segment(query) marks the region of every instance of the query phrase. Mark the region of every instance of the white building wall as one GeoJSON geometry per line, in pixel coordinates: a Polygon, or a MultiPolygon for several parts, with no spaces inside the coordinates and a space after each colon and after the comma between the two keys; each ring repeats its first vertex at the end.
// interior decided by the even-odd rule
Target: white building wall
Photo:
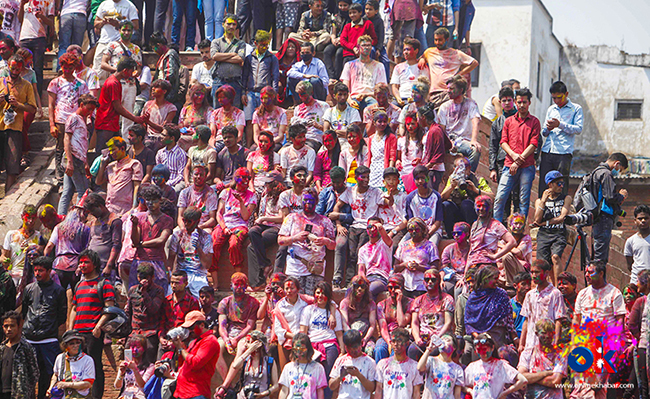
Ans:
{"type": "Polygon", "coordinates": [[[567,47],[563,50],[562,63],[562,79],[567,83],[570,99],[583,107],[585,117],[583,133],[576,138],[576,155],[589,156],[617,152],[622,152],[630,156],[641,156],[650,157],[650,56],[629,56],[612,47],[602,46],[592,46],[587,48],[567,47]],[[616,100],[643,100],[641,120],[629,121],[615,121],[616,100]]]}

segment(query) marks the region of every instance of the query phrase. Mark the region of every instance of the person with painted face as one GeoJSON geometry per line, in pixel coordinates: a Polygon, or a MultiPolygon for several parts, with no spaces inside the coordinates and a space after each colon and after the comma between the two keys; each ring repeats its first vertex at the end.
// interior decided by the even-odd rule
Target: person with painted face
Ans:
{"type": "Polygon", "coordinates": [[[254,226],[249,231],[250,243],[247,248],[248,256],[248,269],[251,280],[251,286],[253,290],[262,290],[265,286],[266,279],[273,270],[271,262],[266,255],[268,248],[277,243],[278,232],[282,223],[283,219],[279,198],[285,187],[281,173],[275,171],[270,174],[272,180],[266,183],[265,188],[260,201],[260,210],[254,226]]]}
{"type": "MultiPolygon", "coordinates": [[[[0,261],[5,272],[9,271],[9,274],[5,275],[3,279],[0,279],[4,284],[8,284],[5,279],[13,278],[14,288],[14,292],[13,296],[14,300],[13,305],[15,305],[15,287],[19,285],[24,273],[25,265],[25,258],[28,248],[33,245],[44,247],[46,243],[42,237],[40,232],[35,229],[37,220],[36,209],[33,205],[26,205],[21,213],[22,224],[21,228],[14,230],[9,230],[5,236],[0,261]]],[[[9,310],[14,309],[14,306],[10,306],[9,310]]],[[[13,297],[8,294],[8,298],[13,297]]]]}
{"type": "Polygon", "coordinates": [[[260,145],[260,132],[265,131],[271,133],[272,150],[278,152],[282,147],[287,129],[287,115],[285,110],[278,105],[279,100],[278,95],[278,91],[271,86],[266,86],[260,90],[260,104],[252,115],[253,133],[253,140],[255,144],[260,145]]]}
{"type": "Polygon", "coordinates": [[[117,260],[122,247],[122,221],[119,216],[112,212],[106,207],[104,198],[96,193],[88,193],[83,203],[83,207],[85,215],[92,215],[92,217],[87,219],[87,224],[90,228],[90,240],[88,248],[97,252],[100,256],[103,269],[101,274],[107,278],[111,278],[112,271],[116,270],[117,260]]]}
{"type": "Polygon", "coordinates": [[[147,207],[147,211],[133,214],[129,217],[132,224],[131,235],[132,245],[137,250],[131,268],[128,286],[131,287],[137,284],[137,275],[136,271],[139,264],[143,262],[149,262],[154,265],[155,273],[154,281],[167,292],[169,291],[169,282],[168,273],[169,269],[165,267],[166,258],[165,247],[167,241],[171,235],[174,224],[173,218],[161,212],[161,204],[162,192],[157,186],[148,185],[142,188],[141,196],[143,197],[147,207]]]}
{"type": "Polygon", "coordinates": [[[135,399],[146,399],[146,395],[144,391],[145,385],[149,379],[154,375],[154,364],[144,357],[145,352],[147,348],[147,341],[144,336],[137,334],[132,334],[129,338],[125,346],[125,354],[127,350],[131,353],[131,360],[125,360],[120,363],[118,367],[118,371],[114,383],[114,387],[121,390],[121,395],[135,399]]]}
{"type": "Polygon", "coordinates": [[[385,229],[381,217],[374,217],[368,218],[367,233],[370,240],[359,249],[358,258],[358,275],[368,279],[369,284],[368,289],[373,301],[375,301],[380,294],[386,291],[392,264],[392,249],[393,241],[385,229]]]}
{"type": "Polygon", "coordinates": [[[257,205],[257,197],[253,191],[249,189],[251,176],[246,168],[240,167],[234,175],[235,188],[225,188],[219,196],[219,203],[217,211],[217,225],[212,233],[214,249],[211,272],[217,273],[222,246],[228,241],[228,252],[230,264],[237,270],[241,270],[243,266],[242,246],[248,235],[248,220],[254,212],[257,205]]]}
{"type": "Polygon", "coordinates": [[[630,374],[629,380],[630,384],[626,390],[624,397],[633,397],[634,392],[638,389],[641,398],[646,399],[648,395],[647,360],[646,355],[648,343],[648,320],[646,316],[647,309],[647,296],[650,289],[650,270],[644,269],[638,273],[637,278],[638,294],[640,295],[636,300],[628,316],[626,316],[626,330],[637,340],[632,352],[632,360],[635,367],[630,374]]]}
{"type": "Polygon", "coordinates": [[[491,264],[495,264],[502,257],[516,247],[517,244],[515,239],[509,231],[499,222],[492,217],[492,198],[486,195],[481,195],[475,199],[475,208],[478,218],[472,225],[470,236],[470,251],[467,262],[468,265],[491,264]],[[499,241],[504,241],[506,245],[499,247],[499,241]]]}
{"type": "Polygon", "coordinates": [[[165,80],[159,79],[154,81],[151,87],[151,99],[145,103],[141,113],[143,118],[143,122],[146,126],[147,130],[147,136],[145,140],[145,145],[156,153],[160,148],[164,147],[162,131],[165,125],[172,123],[178,112],[177,106],[166,100],[166,95],[172,89],[170,83],[165,80]]]}
{"type": "Polygon", "coordinates": [[[208,173],[206,167],[202,164],[197,164],[192,169],[192,184],[180,192],[178,200],[178,225],[181,229],[185,227],[182,217],[183,213],[188,207],[193,206],[200,210],[201,216],[197,227],[204,230],[209,233],[212,233],[213,229],[217,224],[217,212],[219,201],[217,193],[211,188],[207,182],[206,177],[208,173]]]}
{"type": "Polygon", "coordinates": [[[495,265],[487,264],[479,267],[474,277],[474,290],[469,294],[464,311],[464,323],[466,334],[476,338],[482,333],[489,333],[498,348],[512,341],[518,347],[519,339],[514,328],[513,311],[509,296],[506,291],[498,287],[499,270],[495,265]]]}
{"type": "Polygon", "coordinates": [[[481,398],[500,399],[505,398],[509,395],[524,388],[527,382],[525,377],[507,362],[496,357],[496,342],[489,333],[483,333],[476,336],[473,341],[476,352],[480,358],[469,364],[465,371],[465,385],[471,392],[474,398],[481,398]],[[509,388],[505,389],[505,384],[512,384],[509,388]]]}
{"type": "Polygon", "coordinates": [[[144,176],[143,168],[140,162],[128,156],[126,150],[127,150],[126,141],[120,137],[113,137],[107,142],[108,150],[108,154],[102,155],[99,171],[96,178],[96,184],[100,186],[106,184],[107,189],[106,200],[107,207],[113,212],[120,216],[127,212],[132,208],[136,206],[137,194],[142,180],[144,176]]]}
{"type": "Polygon", "coordinates": [[[26,286],[23,292],[22,309],[22,315],[25,321],[23,325],[23,333],[26,339],[30,340],[32,346],[35,350],[40,374],[38,381],[39,393],[38,398],[43,399],[50,382],[55,359],[60,350],[57,340],[59,326],[64,325],[67,314],[67,300],[65,290],[51,279],[52,259],[40,255],[32,263],[34,271],[35,281],[26,286]]]}
{"type": "Polygon", "coordinates": [[[390,335],[396,328],[405,328],[411,324],[412,313],[410,312],[412,299],[404,295],[404,276],[401,274],[392,274],[389,279],[387,288],[389,294],[387,298],[377,304],[380,337],[375,344],[375,354],[374,358],[377,363],[381,360],[387,358],[390,354],[389,343],[391,342],[390,335]]]}
{"type": "Polygon", "coordinates": [[[208,98],[209,92],[209,88],[200,83],[196,83],[190,87],[185,104],[181,110],[179,115],[178,126],[181,128],[186,128],[179,141],[179,145],[183,150],[188,151],[190,147],[199,142],[196,136],[195,128],[199,126],[208,124],[213,111],[208,98]]]}
{"type": "Polygon", "coordinates": [[[376,302],[371,298],[370,283],[364,275],[357,275],[352,278],[352,286],[340,304],[340,310],[345,324],[349,329],[353,329],[359,331],[362,337],[361,349],[372,356],[375,344],[375,334],[377,322],[377,313],[376,302]]]}
{"type": "MultiPolygon", "coordinates": [[[[281,193],[278,199],[278,206],[283,220],[291,213],[301,212],[303,209],[303,191],[312,175],[308,171],[306,167],[302,165],[297,165],[292,168],[288,174],[290,179],[289,188],[281,193]]],[[[283,272],[286,264],[287,248],[281,245],[276,254],[275,267],[275,272],[283,272]]],[[[304,146],[304,135],[301,135],[302,138],[303,148],[308,148],[313,151],[310,146],[304,146]]],[[[298,136],[297,141],[301,140],[298,136]]]]}
{"type": "Polygon", "coordinates": [[[527,389],[527,396],[535,397],[562,398],[563,394],[560,382],[568,375],[567,357],[563,356],[560,348],[554,344],[555,326],[552,320],[545,319],[541,319],[534,324],[535,328],[535,333],[538,343],[529,353],[522,353],[519,361],[518,370],[528,382],[527,389]]]}
{"type": "Polygon", "coordinates": [[[525,233],[525,217],[518,213],[514,213],[508,218],[507,223],[511,234],[515,240],[516,245],[512,250],[497,261],[500,271],[500,284],[510,289],[512,288],[514,276],[520,272],[530,270],[532,259],[533,246],[531,236],[525,233]]]}
{"type": "Polygon", "coordinates": [[[211,136],[211,132],[208,126],[204,125],[199,125],[194,128],[194,133],[191,139],[196,141],[197,145],[190,147],[188,151],[188,161],[183,172],[183,178],[185,183],[185,187],[189,187],[192,182],[192,174],[195,165],[204,165],[207,169],[206,181],[213,181],[216,174],[217,152],[213,147],[209,145],[209,140],[211,136]]]}
{"type": "Polygon", "coordinates": [[[369,186],[371,171],[367,166],[360,165],[355,171],[356,186],[348,188],[338,199],[337,203],[334,208],[334,212],[340,212],[342,207],[346,205],[350,206],[352,210],[353,223],[350,225],[350,229],[347,232],[342,225],[342,221],[338,220],[336,221],[338,233],[348,235],[349,249],[349,262],[347,268],[349,272],[342,270],[341,276],[342,280],[338,281],[334,281],[334,286],[339,285],[346,286],[355,274],[358,264],[358,251],[369,239],[367,231],[368,222],[371,217],[376,216],[380,205],[385,205],[392,206],[394,192],[389,193],[388,197],[384,197],[381,191],[377,188],[369,186]]]}
{"type": "Polygon", "coordinates": [[[465,222],[459,222],[454,225],[453,230],[451,235],[454,240],[454,243],[446,246],[441,255],[443,291],[457,298],[463,290],[464,286],[464,275],[467,268],[467,259],[470,247],[469,243],[470,231],[470,225],[465,222]]]}
{"type": "Polygon", "coordinates": [[[341,82],[338,82],[333,85],[332,93],[336,103],[335,106],[327,110],[324,115],[324,130],[334,130],[338,139],[342,144],[345,143],[347,133],[347,129],[352,123],[360,124],[361,120],[360,115],[358,110],[348,104],[349,88],[341,82]]]}
{"type": "MultiPolygon", "coordinates": [[[[314,303],[306,307],[301,314],[300,325],[300,332],[308,334],[314,349],[321,354],[314,359],[320,362],[324,367],[326,375],[330,374],[336,360],[341,353],[345,354],[343,335],[344,324],[342,316],[338,309],[333,309],[332,304],[332,287],[327,281],[321,281],[315,286],[314,295],[314,303]],[[333,314],[335,320],[335,324],[333,327],[329,320],[333,314]]],[[[324,397],[328,399],[332,398],[332,392],[329,387],[326,387],[324,397]]],[[[296,342],[296,337],[294,337],[294,346],[296,342]]]]}
{"type": "Polygon", "coordinates": [[[96,98],[89,94],[83,94],[78,99],[78,109],[66,119],[64,137],[62,137],[63,143],[65,166],[61,165],[64,169],[63,184],[62,192],[58,207],[60,215],[66,215],[73,194],[76,190],[79,199],[81,198],[89,186],[87,171],[89,170],[87,157],[89,133],[86,123],[88,119],[92,115],[99,104],[96,98]]]}
{"type": "Polygon", "coordinates": [[[515,295],[510,301],[513,308],[513,312],[515,329],[520,339],[525,318],[521,313],[526,294],[530,291],[532,278],[530,273],[524,271],[517,274],[513,280],[513,286],[515,290],[515,295]]]}
{"type": "Polygon", "coordinates": [[[426,289],[426,293],[416,298],[411,305],[413,312],[411,326],[411,330],[415,341],[410,345],[408,351],[409,357],[415,360],[419,359],[422,353],[432,340],[437,342],[444,333],[450,333],[453,325],[454,301],[452,296],[443,292],[440,281],[440,273],[434,269],[429,269],[424,274],[424,282],[426,289]]]}
{"type": "Polygon", "coordinates": [[[335,240],[335,230],[334,225],[328,217],[316,213],[316,208],[318,201],[318,195],[315,189],[310,188],[303,192],[303,207],[302,211],[290,213],[284,219],[279,231],[278,240],[278,245],[287,247],[286,269],[285,274],[298,277],[304,294],[313,295],[316,284],[324,279],[325,273],[325,261],[326,249],[334,250],[336,245],[335,240]]]}
{"type": "Polygon", "coordinates": [[[410,238],[406,238],[401,241],[395,254],[396,263],[394,265],[394,273],[402,273],[405,279],[405,295],[411,298],[415,298],[426,293],[426,286],[424,280],[424,272],[432,268],[438,270],[440,267],[440,261],[436,247],[431,241],[426,239],[427,226],[422,219],[415,217],[408,220],[407,229],[410,238]]]}
{"type": "Polygon", "coordinates": [[[204,286],[208,285],[207,275],[211,265],[213,249],[210,233],[199,226],[202,215],[201,210],[195,206],[190,206],[185,208],[181,216],[184,224],[174,230],[170,238],[168,258],[168,270],[182,270],[186,272],[188,277],[188,287],[192,295],[197,298],[199,297],[199,290],[204,286]]]}
{"type": "Polygon", "coordinates": [[[418,362],[412,359],[407,356],[407,351],[410,339],[409,332],[403,328],[397,328],[391,332],[390,337],[394,355],[388,358],[382,359],[377,365],[377,382],[375,396],[376,399],[416,399],[420,397],[422,387],[424,380],[422,375],[418,370],[418,362]]]}
{"type": "Polygon", "coordinates": [[[57,225],[65,219],[65,215],[59,215],[56,209],[53,205],[45,203],[39,206],[37,212],[39,221],[41,222],[41,233],[46,240],[48,240],[55,226],[57,225]]]}
{"type": "MultiPolygon", "coordinates": [[[[356,42],[355,51],[359,58],[345,63],[341,76],[341,81],[350,88],[350,95],[348,102],[351,106],[358,109],[361,115],[366,107],[377,102],[374,98],[374,88],[376,84],[381,83],[387,84],[386,72],[382,63],[371,59],[371,53],[374,45],[378,43],[372,27],[373,33],[371,36],[365,34],[359,37],[356,42]],[[359,76],[365,76],[365,79],[359,79],[359,76]]],[[[344,40],[343,34],[341,39],[344,40]]]]}
{"type": "Polygon", "coordinates": [[[308,131],[306,126],[302,123],[292,124],[289,129],[288,136],[291,145],[285,147],[280,150],[280,164],[286,179],[287,186],[292,187],[295,183],[294,178],[290,173],[297,167],[304,167],[307,173],[305,184],[309,184],[312,182],[316,159],[316,152],[314,148],[307,144],[306,135],[308,131]]]}
{"type": "Polygon", "coordinates": [[[278,351],[277,338],[273,329],[276,312],[275,311],[278,302],[283,299],[286,295],[283,288],[283,284],[287,277],[284,273],[274,273],[268,280],[269,282],[264,289],[265,296],[260,305],[258,312],[258,320],[262,321],[260,331],[264,332],[266,336],[270,335],[268,351],[276,356],[278,351]]]}
{"type": "Polygon", "coordinates": [[[326,130],[323,136],[323,145],[319,151],[316,158],[315,169],[313,175],[316,187],[319,192],[323,190],[326,187],[331,185],[331,181],[329,176],[329,172],[332,167],[337,165],[340,157],[341,147],[339,141],[337,138],[337,133],[333,130],[326,130]]]}
{"type": "Polygon", "coordinates": [[[163,198],[165,198],[175,205],[177,202],[177,195],[176,191],[172,187],[167,184],[171,174],[168,167],[163,164],[156,164],[152,170],[152,175],[151,182],[162,190],[163,194],[163,198]]]}
{"type": "Polygon", "coordinates": [[[187,153],[177,144],[180,140],[181,136],[180,128],[176,125],[169,124],[164,126],[162,133],[162,142],[163,146],[156,154],[156,163],[166,165],[170,172],[170,177],[167,182],[171,186],[179,193],[184,188],[183,179],[183,174],[188,160],[187,153]]]}
{"type": "Polygon", "coordinates": [[[621,205],[627,197],[628,193],[626,189],[617,190],[616,183],[614,179],[624,172],[628,167],[628,159],[623,153],[612,153],[605,162],[601,163],[591,172],[591,176],[587,188],[592,194],[598,203],[598,207],[593,211],[594,215],[594,220],[592,229],[593,245],[593,252],[592,259],[601,261],[607,263],[612,232],[615,216],[619,214],[621,205]]]}
{"type": "Polygon", "coordinates": [[[153,363],[157,358],[160,337],[164,337],[167,331],[174,326],[170,303],[166,298],[164,289],[154,282],[154,265],[144,261],[137,267],[137,276],[138,284],[129,289],[127,303],[124,309],[126,314],[130,320],[133,334],[139,334],[144,337],[146,344],[142,348],[144,352],[142,359],[147,363],[153,363]]]}
{"type": "Polygon", "coordinates": [[[50,134],[57,139],[57,144],[55,161],[57,174],[57,177],[63,178],[63,170],[62,161],[64,153],[64,140],[66,129],[66,124],[68,117],[75,113],[79,107],[79,101],[82,95],[90,93],[86,84],[78,78],[74,76],[74,71],[79,60],[72,54],[64,54],[58,64],[61,65],[62,75],[52,80],[48,86],[50,134]]]}
{"type": "Polygon", "coordinates": [[[145,138],[147,134],[147,131],[145,127],[141,125],[131,125],[128,129],[128,142],[130,146],[127,153],[130,157],[139,161],[142,166],[143,172],[144,174],[143,183],[150,183],[152,170],[156,163],[155,157],[156,153],[151,149],[145,145],[145,138]]]}
{"type": "MultiPolygon", "coordinates": [[[[223,127],[221,131],[221,135],[224,147],[218,152],[217,159],[217,163],[216,176],[214,180],[214,187],[217,192],[221,192],[226,188],[234,188],[236,183],[234,179],[235,171],[241,168],[247,168],[247,158],[249,149],[239,144],[241,140],[238,139],[238,134],[240,134],[239,126],[228,125],[223,127]]],[[[215,114],[220,112],[224,107],[215,110],[215,114]]],[[[218,141],[216,146],[219,147],[220,143],[218,141]]]]}
{"type": "Polygon", "coordinates": [[[328,387],[326,371],[321,363],[312,360],[315,351],[308,335],[304,333],[298,333],[293,337],[292,358],[293,361],[289,363],[283,368],[279,381],[281,388],[279,399],[301,398],[306,399],[315,399],[324,398],[324,390],[328,387]]]}
{"type": "Polygon", "coordinates": [[[521,309],[521,316],[526,318],[522,327],[521,338],[519,345],[519,352],[530,351],[537,345],[537,341],[533,327],[539,320],[548,319],[554,323],[554,328],[553,345],[558,345],[560,340],[562,319],[567,317],[567,312],[561,292],[548,281],[553,268],[547,261],[538,258],[531,266],[531,274],[535,287],[527,293],[521,309]]]}
{"type": "Polygon", "coordinates": [[[181,399],[205,399],[210,398],[212,394],[210,386],[211,379],[215,371],[215,365],[220,357],[220,346],[217,339],[212,330],[207,329],[206,318],[200,310],[195,310],[186,314],[182,327],[189,330],[191,341],[187,347],[179,337],[171,341],[179,352],[183,362],[178,372],[177,383],[173,397],[181,399]]]}
{"type": "Polygon", "coordinates": [[[374,113],[373,120],[373,124],[375,128],[375,134],[365,139],[369,149],[368,153],[368,157],[366,165],[370,168],[369,183],[371,187],[379,188],[383,186],[383,172],[387,167],[396,167],[397,155],[397,138],[389,125],[389,121],[387,113],[383,110],[379,110],[374,113]]]}
{"type": "Polygon", "coordinates": [[[258,136],[258,150],[249,152],[247,156],[247,168],[252,177],[251,182],[251,189],[254,189],[258,196],[263,195],[266,184],[274,180],[274,177],[279,175],[283,182],[285,177],[282,174],[282,168],[280,164],[280,156],[274,150],[273,134],[268,131],[261,131],[258,136]]]}
{"type": "Polygon", "coordinates": [[[92,386],[92,397],[96,399],[102,399],[104,388],[104,374],[102,360],[104,333],[101,327],[109,320],[109,314],[101,314],[104,307],[115,306],[116,297],[113,286],[109,281],[101,280],[99,274],[101,262],[98,254],[91,250],[84,250],[79,256],[78,268],[83,276],[83,280],[78,283],[74,290],[74,295],[72,301],[72,306],[68,320],[68,330],[75,329],[84,337],[83,350],[94,360],[95,372],[95,380],[92,386]]]}
{"type": "Polygon", "coordinates": [[[399,126],[398,135],[401,137],[407,135],[406,125],[405,127],[407,113],[417,113],[418,109],[426,105],[427,103],[427,95],[430,85],[429,80],[426,76],[420,75],[412,82],[409,88],[410,93],[410,100],[400,111],[398,120],[399,126]]]}
{"type": "Polygon", "coordinates": [[[562,268],[561,257],[567,244],[567,231],[564,222],[564,218],[569,214],[572,202],[572,197],[563,194],[564,179],[559,171],[551,171],[546,174],[545,179],[548,188],[545,190],[540,198],[536,200],[535,207],[535,217],[534,224],[539,227],[537,235],[537,254],[536,258],[545,260],[553,265],[553,271],[552,278],[553,282],[557,283],[557,277],[560,273],[562,268]]]}
{"type": "Polygon", "coordinates": [[[267,337],[260,331],[253,330],[247,335],[242,346],[243,352],[237,356],[231,365],[227,376],[223,383],[217,390],[215,394],[215,398],[224,398],[227,388],[241,380],[241,388],[237,395],[237,399],[246,399],[248,394],[246,387],[257,386],[260,391],[255,393],[255,398],[269,398],[281,389],[278,383],[279,374],[278,367],[274,360],[267,351],[267,337]]]}
{"type": "Polygon", "coordinates": [[[306,134],[306,143],[317,152],[322,144],[322,138],[324,127],[324,115],[326,111],[330,109],[329,104],[324,101],[319,100],[314,97],[314,86],[307,80],[302,80],[296,86],[295,90],[301,102],[294,108],[294,115],[291,119],[290,123],[292,126],[298,124],[304,125],[307,129],[306,134]]]}
{"type": "MultiPolygon", "coordinates": [[[[392,244],[390,253],[392,258],[400,242],[407,232],[406,229],[407,225],[405,205],[407,194],[400,186],[399,171],[394,167],[390,167],[383,170],[383,180],[384,186],[380,189],[384,194],[384,199],[392,195],[393,201],[392,206],[384,204],[380,205],[377,215],[383,222],[383,229],[387,232],[387,236],[392,239],[392,244]]],[[[390,259],[389,263],[393,263],[390,259]]]]}
{"type": "Polygon", "coordinates": [[[363,352],[363,341],[361,333],[354,329],[350,329],[343,335],[343,341],[346,349],[346,353],[337,359],[330,373],[329,387],[332,391],[337,393],[337,398],[346,399],[358,398],[359,399],[369,399],[374,391],[376,386],[376,365],[372,358],[363,352]]]}
{"type": "Polygon", "coordinates": [[[249,281],[247,276],[240,272],[235,272],[231,278],[231,289],[233,294],[221,300],[217,308],[219,313],[219,328],[218,333],[221,355],[217,363],[217,370],[225,381],[228,370],[227,363],[231,363],[233,356],[243,353],[248,334],[256,328],[257,317],[260,305],[258,300],[254,298],[246,292],[249,285],[249,281]],[[230,357],[226,362],[226,356],[230,357]]]}
{"type": "Polygon", "coordinates": [[[396,65],[390,80],[391,92],[397,103],[401,107],[403,107],[412,100],[412,92],[413,82],[420,76],[428,77],[429,72],[426,66],[422,70],[418,66],[418,56],[422,44],[416,39],[412,37],[406,37],[403,41],[403,57],[405,61],[396,65]]]}
{"type": "Polygon", "coordinates": [[[346,143],[342,146],[338,165],[343,168],[346,173],[346,181],[349,186],[356,185],[355,172],[357,167],[368,164],[367,163],[369,149],[366,142],[363,137],[363,129],[356,124],[350,124],[346,130],[346,143]]]}
{"type": "Polygon", "coordinates": [[[443,209],[441,195],[430,187],[429,180],[429,170],[423,165],[417,165],[413,170],[412,174],[416,189],[407,196],[405,202],[406,215],[407,219],[418,218],[425,222],[426,228],[423,232],[424,238],[429,240],[437,247],[442,237],[441,227],[443,219],[443,209]]]}
{"type": "Polygon", "coordinates": [[[380,110],[382,110],[386,112],[389,118],[389,126],[393,132],[399,132],[399,120],[401,109],[391,102],[389,102],[390,98],[390,87],[385,83],[377,83],[374,87],[374,97],[377,102],[366,107],[363,112],[363,122],[362,126],[365,130],[367,136],[370,137],[375,133],[376,129],[373,118],[375,113],[380,110]]]}
{"type": "Polygon", "coordinates": [[[439,342],[432,341],[428,344],[424,353],[419,359],[418,364],[418,371],[425,374],[423,398],[426,399],[461,398],[461,390],[465,384],[463,368],[452,360],[458,351],[459,345],[456,337],[448,333],[444,333],[440,338],[439,342]],[[432,356],[436,349],[440,352],[437,356],[432,356]]]}
{"type": "Polygon", "coordinates": [[[466,157],[455,158],[454,165],[454,171],[447,181],[446,187],[442,190],[441,195],[443,201],[444,223],[447,235],[451,236],[454,224],[458,222],[466,222],[471,225],[476,221],[477,217],[475,209],[475,199],[479,196],[483,194],[493,197],[493,193],[486,179],[482,177],[477,177],[471,170],[471,166],[469,161],[466,157]]]}

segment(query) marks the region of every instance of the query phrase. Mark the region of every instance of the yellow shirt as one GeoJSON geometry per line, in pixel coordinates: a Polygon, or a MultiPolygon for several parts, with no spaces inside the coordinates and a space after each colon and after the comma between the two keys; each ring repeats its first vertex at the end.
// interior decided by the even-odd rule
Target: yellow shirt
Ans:
{"type": "Polygon", "coordinates": [[[19,78],[16,84],[12,83],[11,78],[2,78],[0,81],[0,130],[9,130],[22,131],[23,123],[24,111],[14,109],[16,112],[16,116],[14,122],[7,126],[4,121],[4,111],[12,105],[4,101],[4,95],[11,93],[16,98],[19,103],[24,104],[28,104],[36,107],[35,97],[32,85],[22,78],[19,78]]]}

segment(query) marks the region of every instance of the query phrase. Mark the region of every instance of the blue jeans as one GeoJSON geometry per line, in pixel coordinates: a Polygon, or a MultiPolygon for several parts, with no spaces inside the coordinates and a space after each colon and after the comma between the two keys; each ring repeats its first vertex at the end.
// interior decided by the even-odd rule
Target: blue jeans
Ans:
{"type": "Polygon", "coordinates": [[[503,169],[497,191],[494,207],[494,218],[503,223],[503,217],[505,205],[515,182],[519,180],[520,186],[520,190],[519,194],[520,200],[519,212],[525,216],[528,214],[530,199],[532,184],[536,173],[535,164],[524,168],[519,168],[514,175],[510,175],[510,168],[506,166],[503,169]]]}
{"type": "MultiPolygon", "coordinates": [[[[425,34],[423,26],[418,27],[420,28],[416,28],[415,33],[415,39],[416,39],[421,42],[420,50],[418,56],[421,56],[423,53],[428,47],[428,43],[427,38],[425,34]]],[[[429,43],[433,44],[433,40],[429,43]]]]}
{"type": "Polygon", "coordinates": [[[388,344],[386,342],[383,338],[379,338],[376,343],[374,355],[376,363],[377,363],[381,360],[390,356],[388,344]]]}
{"type": "Polygon", "coordinates": [[[25,47],[32,51],[33,57],[33,68],[36,74],[37,82],[37,86],[39,93],[42,93],[43,87],[44,54],[46,49],[46,45],[47,45],[45,37],[38,37],[40,38],[29,39],[25,39],[20,41],[20,47],[25,47]]]}
{"type": "Polygon", "coordinates": [[[53,372],[54,363],[57,356],[61,352],[58,341],[49,343],[31,344],[36,353],[38,368],[40,369],[40,373],[38,385],[38,399],[43,399],[50,383],[53,372]]]}
{"type": "Polygon", "coordinates": [[[74,44],[81,46],[83,42],[84,34],[86,30],[86,16],[82,13],[70,13],[62,15],[60,20],[59,41],[59,49],[58,56],[59,58],[66,52],[69,45],[74,44]]]}
{"type": "Polygon", "coordinates": [[[197,0],[173,0],[173,19],[171,37],[172,43],[176,44],[180,46],[180,38],[183,15],[186,20],[186,31],[185,44],[184,48],[194,48],[195,43],[196,29],[197,0]]]}
{"type": "Polygon", "coordinates": [[[247,92],[247,104],[244,108],[245,120],[248,121],[252,120],[252,116],[256,108],[261,105],[261,97],[260,99],[261,94],[258,92],[247,92]]]}
{"type": "Polygon", "coordinates": [[[89,183],[85,173],[85,166],[82,161],[73,156],[73,160],[74,170],[72,176],[65,174],[64,173],[62,194],[58,206],[58,213],[61,215],[67,215],[68,208],[74,192],[76,191],[80,199],[89,187],[89,183]]]}
{"type": "Polygon", "coordinates": [[[169,0],[156,0],[155,3],[154,29],[154,32],[159,31],[157,32],[165,33],[166,25],[165,27],[166,19],[166,15],[168,8],[169,4],[169,0]]]}
{"type": "Polygon", "coordinates": [[[470,145],[470,142],[466,140],[463,140],[460,145],[457,146],[457,152],[467,157],[470,163],[471,168],[472,172],[475,172],[478,166],[480,158],[480,152],[470,145]]]}
{"type": "Polygon", "coordinates": [[[363,115],[363,112],[366,107],[373,104],[375,104],[378,102],[373,98],[374,97],[368,96],[361,101],[360,101],[353,99],[352,100],[356,102],[358,107],[359,113],[361,115],[363,115]]]}
{"type": "Polygon", "coordinates": [[[211,41],[218,38],[222,37],[224,32],[223,23],[226,5],[226,0],[203,0],[203,4],[205,19],[205,31],[206,39],[211,41]]]}

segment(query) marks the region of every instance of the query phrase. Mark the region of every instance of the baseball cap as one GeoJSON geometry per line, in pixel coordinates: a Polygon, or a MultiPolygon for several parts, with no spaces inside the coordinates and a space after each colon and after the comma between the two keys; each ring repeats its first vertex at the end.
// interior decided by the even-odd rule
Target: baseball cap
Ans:
{"type": "Polygon", "coordinates": [[[181,327],[186,328],[190,328],[198,321],[206,321],[206,319],[202,312],[197,310],[193,310],[195,311],[191,311],[185,316],[185,320],[181,327]]]}
{"type": "Polygon", "coordinates": [[[553,181],[564,177],[560,172],[556,170],[552,170],[547,173],[545,177],[545,182],[547,185],[551,182],[553,181]]]}
{"type": "Polygon", "coordinates": [[[399,177],[399,171],[394,167],[386,167],[383,172],[383,176],[384,178],[390,175],[398,175],[399,177]]]}

